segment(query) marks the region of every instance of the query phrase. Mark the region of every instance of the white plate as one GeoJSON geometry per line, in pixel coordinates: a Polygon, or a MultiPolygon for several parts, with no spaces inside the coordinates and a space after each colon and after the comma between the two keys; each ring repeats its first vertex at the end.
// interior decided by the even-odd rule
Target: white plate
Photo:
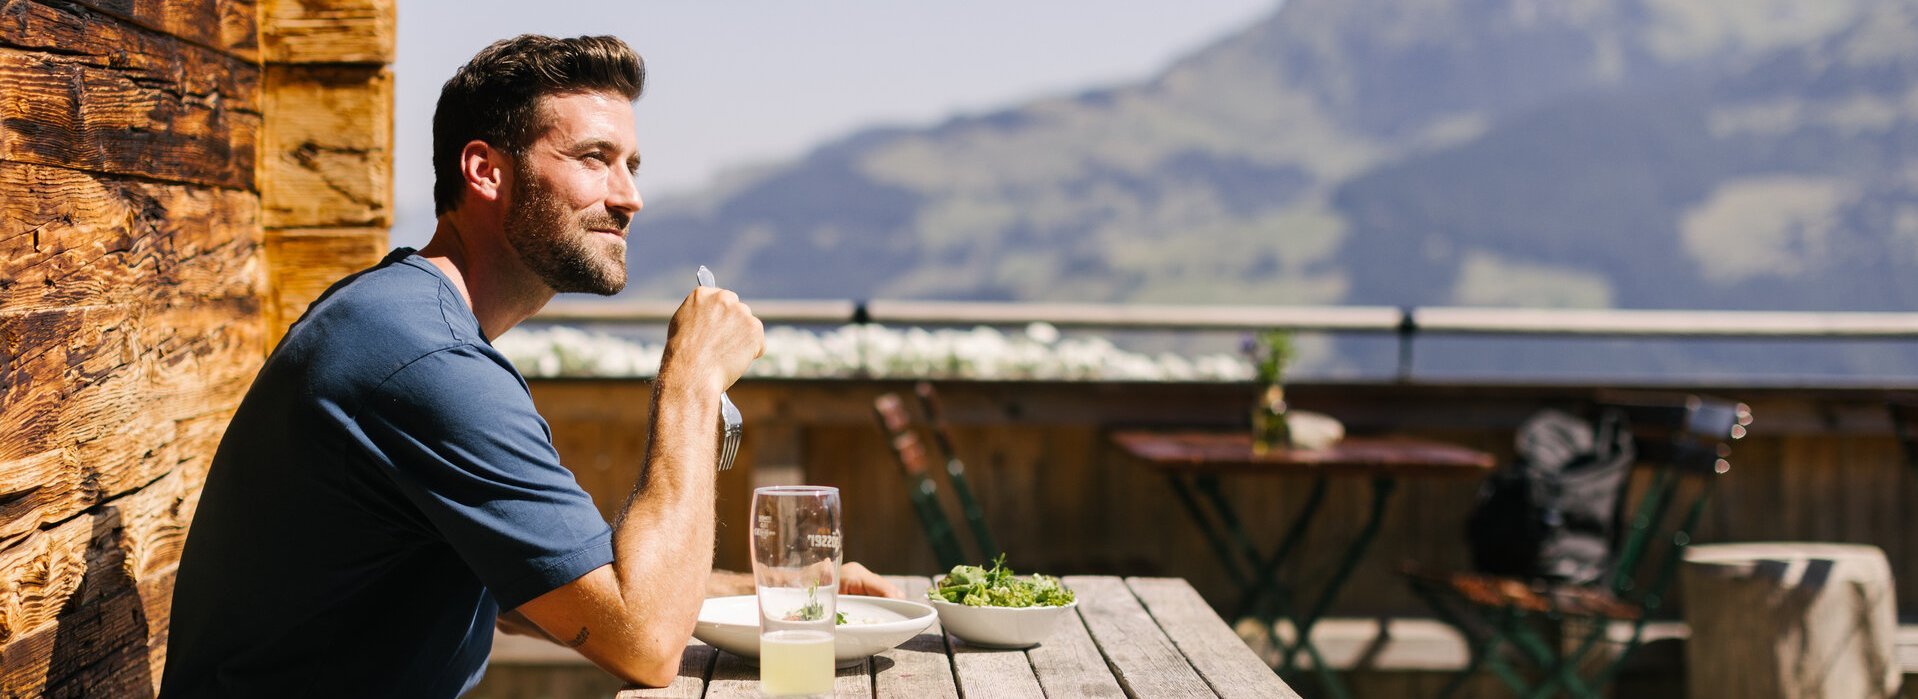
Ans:
{"type": "MultiPolygon", "coordinates": [[[[912,638],[928,627],[937,616],[928,604],[906,600],[841,594],[837,599],[838,610],[852,622],[835,628],[835,661],[840,666],[847,666],[894,647],[912,638]]],[[[755,595],[743,595],[705,599],[693,634],[699,640],[733,654],[756,660],[759,653],[759,622],[755,595]]]]}

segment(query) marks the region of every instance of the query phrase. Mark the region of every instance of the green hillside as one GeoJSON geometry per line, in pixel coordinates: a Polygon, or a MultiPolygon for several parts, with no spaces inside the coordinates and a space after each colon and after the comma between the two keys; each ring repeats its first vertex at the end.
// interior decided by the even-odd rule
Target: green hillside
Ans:
{"type": "Polygon", "coordinates": [[[800,160],[738,178],[698,198],[655,203],[635,223],[633,295],[678,296],[692,265],[709,264],[747,297],[1495,305],[1903,310],[1918,304],[1918,56],[1918,14],[1910,0],[1643,0],[1540,3],[1527,0],[1289,0],[1269,17],[1183,59],[1148,81],[1048,99],[924,128],[867,131],[822,147],[800,160]]]}

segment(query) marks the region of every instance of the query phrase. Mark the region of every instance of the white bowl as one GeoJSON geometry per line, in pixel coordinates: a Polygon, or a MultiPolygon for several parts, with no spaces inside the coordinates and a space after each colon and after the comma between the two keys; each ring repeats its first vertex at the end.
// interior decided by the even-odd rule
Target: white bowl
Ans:
{"type": "Polygon", "coordinates": [[[1077,601],[1060,606],[1014,608],[1010,607],[975,607],[948,602],[938,599],[930,599],[931,606],[937,610],[943,629],[971,645],[996,648],[1030,648],[1043,642],[1052,634],[1062,618],[1072,613],[1077,601]]]}
{"type": "MultiPolygon", "coordinates": [[[[912,638],[930,626],[935,617],[934,609],[920,602],[867,596],[839,595],[837,599],[838,612],[846,615],[850,623],[835,628],[835,661],[840,668],[855,664],[875,654],[892,648],[912,638]]],[[[759,654],[759,622],[756,598],[753,594],[705,599],[694,632],[696,638],[720,649],[755,661],[759,654]]]]}

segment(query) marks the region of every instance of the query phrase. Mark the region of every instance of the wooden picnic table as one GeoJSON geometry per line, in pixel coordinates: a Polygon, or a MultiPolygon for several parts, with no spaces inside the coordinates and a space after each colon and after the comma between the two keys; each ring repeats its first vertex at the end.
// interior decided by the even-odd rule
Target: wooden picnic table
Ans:
{"type": "MultiPolygon", "coordinates": [[[[1027,651],[977,648],[944,633],[937,622],[912,640],[856,666],[837,671],[835,697],[945,697],[1236,697],[1278,699],[1298,697],[1226,624],[1185,580],[1174,578],[1123,578],[1103,576],[1066,576],[1063,581],[1078,597],[1077,613],[1064,621],[1047,641],[1027,651]]],[[[693,640],[689,645],[676,680],[669,687],[654,689],[629,688],[618,693],[618,699],[759,697],[758,668],[753,662],[693,640]]],[[[931,580],[925,577],[893,577],[910,599],[923,599],[931,580]]]]}

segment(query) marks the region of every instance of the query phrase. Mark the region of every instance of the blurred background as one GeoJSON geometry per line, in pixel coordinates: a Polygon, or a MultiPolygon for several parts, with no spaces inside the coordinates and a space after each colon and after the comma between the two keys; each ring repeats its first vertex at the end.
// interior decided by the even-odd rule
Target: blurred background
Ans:
{"type": "MultiPolygon", "coordinates": [[[[487,41],[519,32],[620,34],[648,58],[649,90],[637,107],[647,210],[634,222],[631,298],[679,298],[691,267],[705,263],[748,299],[915,299],[1161,303],[1878,311],[1910,309],[1918,294],[1918,172],[1908,157],[1918,145],[1918,9],[1892,0],[1641,0],[1594,2],[1333,0],[1073,3],[986,2],[946,7],[838,0],[812,3],[582,3],[563,12],[525,14],[468,2],[407,4],[398,24],[395,245],[422,245],[431,228],[430,110],[440,82],[487,41]]],[[[1426,376],[1690,376],[1871,381],[1912,374],[1918,355],[1906,343],[1882,341],[1698,342],[1535,342],[1457,338],[1430,342],[1418,355],[1426,376]]],[[[1356,378],[1391,372],[1393,344],[1355,339],[1303,344],[1298,373],[1356,378]]]]}

